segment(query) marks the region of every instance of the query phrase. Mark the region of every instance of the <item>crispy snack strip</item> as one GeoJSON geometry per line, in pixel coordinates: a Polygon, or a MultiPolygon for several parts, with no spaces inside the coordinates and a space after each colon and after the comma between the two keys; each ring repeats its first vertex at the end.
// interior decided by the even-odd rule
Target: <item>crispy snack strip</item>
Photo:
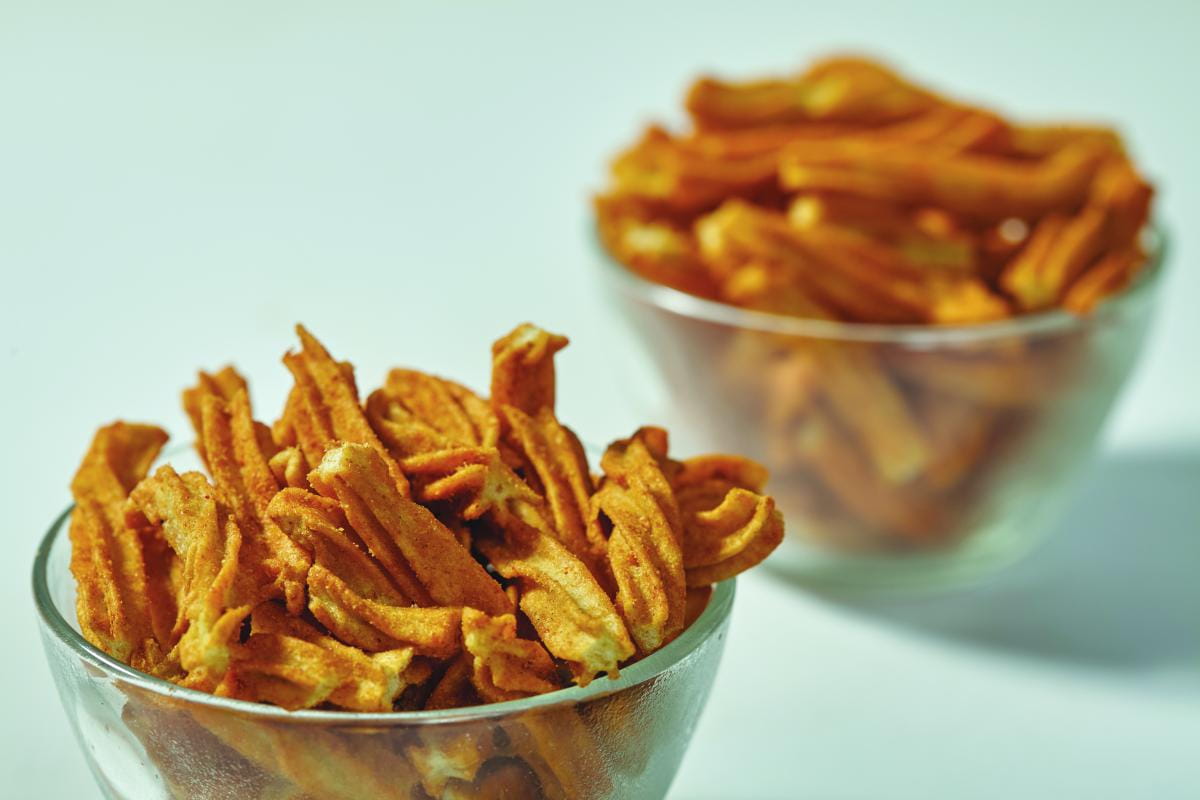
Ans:
{"type": "Polygon", "coordinates": [[[932,276],[888,256],[881,257],[861,245],[855,253],[844,234],[837,243],[830,240],[838,234],[828,226],[799,227],[790,223],[784,215],[733,198],[696,223],[696,233],[701,249],[714,269],[734,271],[740,265],[748,262],[766,264],[786,275],[786,282],[808,291],[821,304],[851,319],[904,323],[982,321],[1000,318],[1008,314],[1006,304],[975,277],[945,273],[932,276]]]}
{"type": "Polygon", "coordinates": [[[903,203],[946,207],[979,219],[994,220],[1008,217],[1035,218],[1057,209],[1078,206],[1086,196],[1094,171],[1111,152],[1107,146],[1090,140],[1076,141],[1032,164],[998,160],[989,156],[962,154],[949,158],[921,146],[902,147],[890,143],[868,144],[850,141],[790,146],[780,160],[779,180],[784,188],[794,191],[841,191],[893,198],[903,203]]]}
{"type": "Polygon", "coordinates": [[[896,487],[880,479],[843,429],[823,409],[813,409],[801,422],[796,437],[798,454],[829,490],[854,514],[892,537],[897,536],[917,544],[938,538],[946,528],[947,512],[934,496],[922,497],[916,487],[896,487]]]}
{"type": "Polygon", "coordinates": [[[683,558],[689,589],[698,589],[740,573],[764,559],[782,540],[784,523],[772,499],[758,494],[766,480],[766,472],[760,465],[747,459],[727,456],[703,456],[685,461],[672,483],[681,514],[683,530],[683,558]]]}
{"type": "Polygon", "coordinates": [[[555,408],[555,372],[553,355],[568,344],[566,337],[549,333],[529,323],[524,323],[494,343],[492,348],[493,362],[491,381],[491,400],[494,407],[512,406],[533,416],[543,407],[555,408]]]}
{"type": "Polygon", "coordinates": [[[408,481],[371,427],[358,401],[357,389],[353,379],[352,367],[335,362],[323,345],[302,326],[296,328],[302,344],[301,353],[288,353],[283,360],[296,380],[293,398],[289,398],[290,421],[301,449],[310,465],[319,464],[327,450],[338,442],[356,443],[370,446],[381,458],[398,492],[407,498],[409,492],[408,481]]]}
{"type": "Polygon", "coordinates": [[[288,709],[310,708],[324,702],[351,710],[368,711],[391,711],[396,698],[406,686],[404,675],[411,662],[413,650],[404,648],[369,655],[322,633],[310,623],[290,615],[273,603],[265,603],[255,608],[251,618],[251,634],[245,643],[236,647],[231,667],[217,690],[218,694],[244,699],[269,702],[288,709]]]}
{"type": "Polygon", "coordinates": [[[504,518],[502,537],[481,537],[476,544],[500,575],[517,583],[520,590],[520,607],[529,618],[546,648],[552,655],[569,663],[576,683],[586,686],[598,672],[617,677],[619,664],[635,653],[625,626],[609,598],[584,565],[556,540],[527,525],[514,516],[504,518]]]}
{"type": "Polygon", "coordinates": [[[454,446],[496,446],[499,439],[499,422],[488,403],[473,392],[457,383],[413,370],[395,369],[389,373],[385,386],[370,395],[367,405],[368,417],[381,437],[398,457],[454,446]]]}
{"type": "Polygon", "coordinates": [[[932,108],[936,101],[932,95],[904,82],[893,73],[868,60],[854,57],[838,57],[819,62],[798,78],[766,80],[735,84],[704,77],[694,83],[687,95],[685,107],[699,126],[717,128],[737,128],[806,121],[832,121],[870,124],[902,119],[932,108]]]}
{"type": "Polygon", "coordinates": [[[441,796],[443,800],[508,800],[512,798],[536,798],[542,796],[542,790],[536,773],[521,759],[510,757],[500,757],[488,760],[479,771],[472,783],[455,780],[449,781],[441,796]]]}
{"type": "Polygon", "coordinates": [[[270,438],[260,433],[266,429],[253,420],[249,398],[244,382],[231,367],[220,373],[237,384],[227,399],[215,393],[216,380],[202,372],[199,384],[185,392],[185,404],[196,425],[197,442],[217,486],[233,510],[243,537],[243,547],[240,558],[245,569],[257,573],[256,583],[268,585],[268,595],[285,598],[290,613],[299,614],[305,603],[304,583],[311,559],[266,516],[267,507],[280,486],[270,467],[270,438]]]}
{"type": "Polygon", "coordinates": [[[72,547],[70,568],[77,581],[77,617],[86,640],[118,659],[145,671],[154,672],[173,645],[174,602],[163,572],[148,573],[142,535],[126,524],[123,509],[128,492],[143,478],[168,436],[158,427],[119,422],[99,428],[70,486],[76,503],[69,530],[72,547]]]}
{"type": "Polygon", "coordinates": [[[582,446],[575,434],[558,421],[549,407],[543,406],[533,417],[513,406],[502,406],[500,411],[515,447],[536,473],[553,517],[553,530],[558,539],[576,556],[580,558],[603,586],[611,586],[611,578],[605,558],[607,543],[602,530],[589,513],[590,497],[594,489],[582,446]]]}
{"type": "Polygon", "coordinates": [[[442,798],[447,797],[447,787],[453,782],[459,781],[469,783],[474,781],[482,766],[498,749],[493,736],[481,735],[475,731],[451,729],[447,731],[440,731],[434,726],[417,732],[416,741],[404,748],[405,755],[420,776],[421,787],[429,797],[442,798]]]}
{"type": "Polygon", "coordinates": [[[419,605],[469,606],[500,615],[510,610],[510,604],[502,589],[459,543],[452,533],[426,509],[400,494],[391,478],[388,462],[370,445],[347,443],[330,449],[320,464],[310,475],[310,481],[321,494],[338,500],[354,530],[409,598],[419,605]]]}
{"type": "Polygon", "coordinates": [[[473,656],[464,652],[451,661],[439,678],[424,704],[424,710],[434,710],[456,708],[477,705],[481,702],[473,686],[473,656]]]}
{"type": "Polygon", "coordinates": [[[662,431],[642,430],[627,440],[611,444],[601,461],[605,479],[593,500],[594,508],[612,524],[607,557],[617,585],[616,603],[640,652],[649,654],[673,639],[683,628],[686,591],[682,547],[682,522],[672,489],[658,462],[666,457],[665,445],[652,451],[654,439],[662,431]]]}
{"type": "Polygon", "coordinates": [[[420,498],[434,502],[456,501],[465,520],[486,518],[502,532],[502,537],[479,537],[475,543],[503,578],[516,581],[520,589],[520,603],[548,649],[555,657],[571,662],[577,682],[584,686],[599,671],[616,676],[618,663],[634,653],[628,635],[609,598],[585,564],[559,542],[543,499],[504,463],[497,450],[462,448],[405,459],[404,467],[418,483],[420,498]]]}
{"type": "Polygon", "coordinates": [[[166,541],[182,561],[179,594],[179,614],[174,631],[181,635],[178,644],[179,661],[187,674],[186,685],[208,691],[214,689],[224,675],[230,661],[230,647],[235,642],[243,620],[249,614],[257,589],[238,573],[242,536],[232,510],[202,474],[195,472],[179,474],[169,466],[163,466],[151,477],[140,482],[129,495],[131,507],[151,524],[161,526],[166,541]]]}
{"type": "Polygon", "coordinates": [[[412,800],[414,787],[419,786],[419,777],[407,760],[379,737],[348,735],[344,732],[308,725],[263,725],[259,720],[230,714],[222,709],[207,710],[199,709],[193,713],[201,723],[230,747],[271,774],[279,776],[302,791],[301,797],[325,800],[360,800],[365,797],[382,800],[412,800]]]}
{"type": "Polygon", "coordinates": [[[474,609],[467,608],[462,611],[462,627],[464,647],[473,657],[473,683],[480,697],[487,702],[501,702],[555,690],[560,687],[554,662],[544,647],[538,642],[517,637],[515,616],[508,614],[492,617],[474,609]]]}
{"type": "Polygon", "coordinates": [[[446,659],[460,650],[461,609],[454,607],[421,607],[412,605],[410,600],[390,578],[349,525],[337,501],[299,490],[288,489],[280,492],[272,501],[268,513],[290,537],[312,553],[314,562],[308,573],[309,611],[341,641],[371,652],[410,647],[419,655],[446,659]]]}

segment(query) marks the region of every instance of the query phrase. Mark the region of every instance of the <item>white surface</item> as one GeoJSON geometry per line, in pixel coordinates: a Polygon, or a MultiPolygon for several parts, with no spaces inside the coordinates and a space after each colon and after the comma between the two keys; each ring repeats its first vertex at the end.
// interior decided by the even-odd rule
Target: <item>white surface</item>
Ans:
{"type": "Polygon", "coordinates": [[[0,794],[24,799],[96,796],[57,704],[36,636],[26,574],[36,539],[67,500],[66,482],[94,426],[116,417],[156,420],[185,432],[176,397],[196,368],[235,359],[251,377],[264,416],[277,407],[287,383],[278,357],[303,319],[337,352],[358,361],[364,387],[395,362],[431,368],[481,385],[490,339],[523,318],[569,334],[575,341],[562,359],[562,415],[591,440],[609,439],[637,424],[612,382],[609,330],[587,274],[587,191],[598,183],[602,160],[646,118],[673,108],[688,77],[703,67],[738,73],[791,65],[840,46],[881,51],[918,76],[1024,115],[1058,114],[1119,120],[1162,189],[1160,209],[1175,236],[1166,300],[1149,352],[1110,429],[1108,452],[1060,536],[1034,561],[974,592],[880,607],[815,598],[764,574],[744,579],[726,664],[672,796],[678,798],[1180,798],[1200,796],[1200,644],[1197,534],[1200,530],[1200,403],[1196,402],[1200,280],[1188,238],[1200,213],[1200,165],[1194,97],[1200,17],[1197,3],[1005,3],[995,15],[974,15],[961,3],[919,1],[872,9],[856,3],[613,4],[446,3],[398,10],[390,3],[112,3],[0,2],[0,343],[7,556],[0,560],[0,628],[7,633],[0,669],[0,794]]]}

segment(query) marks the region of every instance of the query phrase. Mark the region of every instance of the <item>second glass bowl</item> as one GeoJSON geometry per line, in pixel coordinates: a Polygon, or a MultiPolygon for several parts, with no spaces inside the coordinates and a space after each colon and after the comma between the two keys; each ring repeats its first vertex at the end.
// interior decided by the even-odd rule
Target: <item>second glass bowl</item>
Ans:
{"type": "Polygon", "coordinates": [[[965,582],[1009,562],[1028,551],[1054,521],[1142,347],[1162,269],[1163,245],[1158,234],[1151,237],[1151,260],[1133,285],[1085,317],[1055,311],[970,326],[877,325],[804,319],[748,310],[696,297],[640,278],[600,249],[601,272],[611,298],[639,336],[665,382],[668,401],[705,448],[750,454],[770,467],[769,489],[783,510],[790,536],[768,562],[810,583],[845,588],[924,588],[965,582]]]}

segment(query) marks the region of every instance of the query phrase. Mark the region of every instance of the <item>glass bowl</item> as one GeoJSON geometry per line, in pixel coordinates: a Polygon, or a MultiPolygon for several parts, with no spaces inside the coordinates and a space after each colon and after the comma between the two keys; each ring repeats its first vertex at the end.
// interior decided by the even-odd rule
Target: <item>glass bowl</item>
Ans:
{"type": "Polygon", "coordinates": [[[672,416],[679,416],[697,448],[746,454],[765,463],[772,473],[768,488],[784,513],[789,537],[766,563],[807,585],[849,591],[931,588],[967,582],[1027,554],[1053,523],[1141,349],[1161,275],[1164,249],[1161,232],[1146,232],[1151,259],[1132,285],[1085,317],[1055,310],[993,323],[949,326],[885,325],[823,321],[748,310],[695,296],[646,280],[619,263],[597,243],[599,270],[607,293],[636,334],[664,382],[672,416]]]}
{"type": "Polygon", "coordinates": [[[700,617],[671,644],[622,671],[618,680],[598,679],[585,688],[575,687],[516,701],[452,710],[391,713],[358,713],[314,710],[291,712],[271,706],[223,698],[183,688],[134,670],[88,644],[77,630],[74,580],[69,571],[68,509],[54,523],[38,548],[33,570],[33,587],[43,644],[65,710],[103,796],[111,799],[270,800],[331,800],[502,798],[527,799],[662,798],[674,777],[711,688],[724,645],[735,590],[733,579],[717,585],[700,617]]]}

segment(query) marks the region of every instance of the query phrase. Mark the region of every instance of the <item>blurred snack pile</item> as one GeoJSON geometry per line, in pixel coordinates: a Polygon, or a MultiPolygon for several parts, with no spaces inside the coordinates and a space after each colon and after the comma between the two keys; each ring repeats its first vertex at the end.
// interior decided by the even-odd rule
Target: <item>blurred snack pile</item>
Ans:
{"type": "MultiPolygon", "coordinates": [[[[867,59],[833,57],[795,76],[738,83],[702,77],[687,90],[690,129],[678,134],[654,125],[612,161],[609,185],[595,200],[598,232],[608,254],[646,280],[751,312],[739,331],[671,314],[640,320],[666,366],[677,398],[697,407],[698,424],[721,444],[739,439],[773,470],[773,490],[798,524],[790,527],[836,548],[882,550],[939,548],[957,542],[992,514],[986,507],[1034,437],[1054,436],[1073,455],[1085,450],[1118,387],[1140,336],[1097,335],[1105,321],[1079,318],[1037,325],[1038,313],[1056,309],[1099,318],[1102,301],[1130,286],[1150,259],[1144,236],[1153,192],[1110,129],[1095,126],[1018,124],[993,112],[944,98],[867,59]],[[1050,421],[1074,415],[1087,423],[1050,431],[1050,421]],[[688,375],[683,363],[705,369],[704,377],[688,375]],[[785,325],[791,319],[818,321],[806,328],[785,325]]],[[[1039,457],[1043,473],[1060,465],[1039,457]]]]}

